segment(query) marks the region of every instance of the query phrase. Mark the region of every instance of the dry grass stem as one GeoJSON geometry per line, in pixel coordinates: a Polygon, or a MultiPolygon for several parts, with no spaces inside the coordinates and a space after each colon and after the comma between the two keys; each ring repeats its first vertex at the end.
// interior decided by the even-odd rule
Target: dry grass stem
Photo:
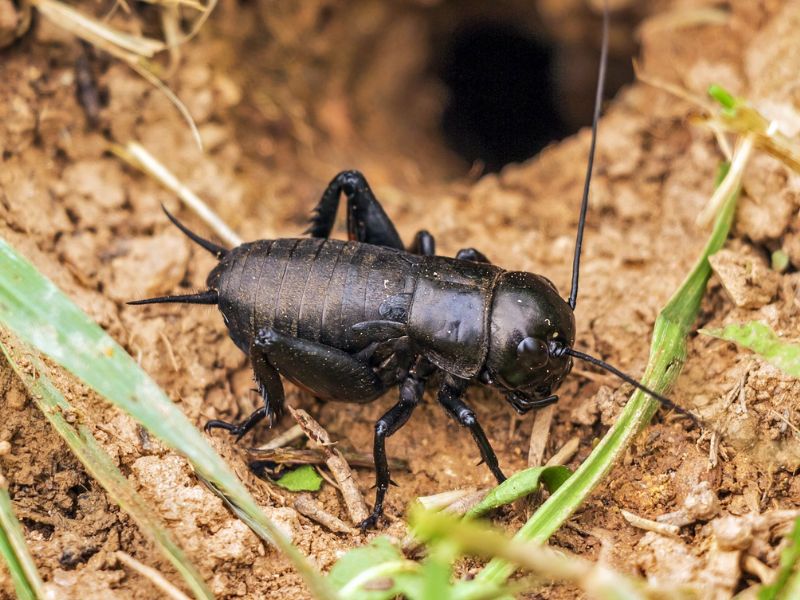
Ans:
{"type": "Polygon", "coordinates": [[[160,572],[153,568],[143,564],[126,553],[118,550],[115,555],[118,560],[144,577],[165,594],[165,596],[174,600],[190,600],[188,596],[164,578],[160,572]]]}
{"type": "Polygon", "coordinates": [[[166,48],[164,42],[156,39],[132,35],[116,30],[105,23],[88,16],[66,4],[56,0],[30,0],[31,4],[44,16],[56,25],[94,45],[128,62],[131,56],[151,58],[156,54],[166,48]],[[128,54],[125,56],[121,55],[121,51],[128,54]]]}
{"type": "Polygon", "coordinates": [[[187,108],[172,90],[155,74],[153,65],[149,61],[155,54],[166,49],[166,44],[159,40],[131,35],[112,28],[105,23],[85,15],[81,12],[57,0],[31,0],[41,14],[58,26],[98,48],[102,49],[126,64],[165,95],[180,113],[189,126],[198,147],[202,150],[202,141],[195,123],[187,108]]]}
{"type": "Polygon", "coordinates": [[[443,509],[448,513],[461,516],[465,514],[485,498],[491,490],[493,488],[484,488],[470,493],[462,497],[443,509]]]}
{"type": "Polygon", "coordinates": [[[112,149],[115,154],[130,164],[151,176],[168,189],[174,193],[225,242],[232,246],[242,245],[243,240],[231,229],[210,209],[206,203],[195,194],[170,171],[141,145],[136,142],[130,142],[123,147],[115,145],[112,149]]]}
{"type": "MultiPolygon", "coordinates": [[[[710,200],[697,216],[696,222],[698,226],[705,227],[714,219],[725,200],[739,188],[744,173],[744,169],[755,147],[756,134],[746,134],[734,151],[730,168],[723,180],[716,188],[710,200]]],[[[777,130],[774,123],[769,126],[768,132],[773,132],[777,130]]]]}

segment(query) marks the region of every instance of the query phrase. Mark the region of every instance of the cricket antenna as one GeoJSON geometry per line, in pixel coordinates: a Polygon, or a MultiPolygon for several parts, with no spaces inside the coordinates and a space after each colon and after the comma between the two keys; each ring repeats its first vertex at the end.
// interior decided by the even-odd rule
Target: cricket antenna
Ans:
{"type": "Polygon", "coordinates": [[[208,290],[199,293],[186,295],[166,296],[126,302],[129,305],[138,305],[162,303],[178,303],[201,304],[214,305],[218,304],[218,292],[215,290],[208,290]]]}
{"type": "Polygon", "coordinates": [[[193,241],[214,255],[219,260],[223,258],[228,252],[228,249],[227,249],[201,237],[190,230],[168,211],[162,203],[162,209],[171,222],[183,232],[188,237],[193,241]]]}
{"type": "Polygon", "coordinates": [[[588,362],[605,370],[611,373],[657,400],[663,407],[673,410],[682,415],[688,418],[697,426],[701,426],[698,417],[689,411],[679,406],[669,399],[644,385],[631,376],[600,359],[573,349],[568,346],[555,342],[551,342],[548,351],[550,355],[556,357],[566,355],[588,362]]]}
{"type": "Polygon", "coordinates": [[[601,52],[593,117],[591,140],[578,226],[573,260],[572,283],[568,302],[573,311],[576,306],[578,291],[579,272],[583,237],[589,197],[590,185],[592,176],[596,145],[598,123],[601,111],[606,74],[609,39],[609,24],[610,18],[608,4],[606,0],[603,13],[603,20],[601,52]]]}

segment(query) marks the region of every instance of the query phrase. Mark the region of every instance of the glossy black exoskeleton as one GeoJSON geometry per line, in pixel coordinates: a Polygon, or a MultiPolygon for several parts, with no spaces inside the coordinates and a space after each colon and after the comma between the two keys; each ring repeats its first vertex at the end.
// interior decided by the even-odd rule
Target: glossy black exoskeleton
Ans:
{"type": "MultiPolygon", "coordinates": [[[[141,300],[130,304],[169,302],[217,304],[234,343],[249,356],[264,405],[238,425],[211,420],[205,428],[223,428],[240,438],[261,420],[281,414],[284,398],[282,375],[322,399],[368,404],[397,385],[400,400],[376,422],[374,444],[377,489],[374,509],[361,527],[374,526],[381,514],[390,479],[384,441],[407,422],[424,393],[426,382],[437,372],[442,375],[437,398],[442,407],[473,435],[485,463],[500,483],[505,479],[495,455],[475,415],[463,399],[465,388],[474,381],[499,389],[517,412],[522,413],[557,401],[554,392],[571,369],[573,357],[594,362],[641,388],[641,384],[603,362],[573,350],[579,258],[600,104],[607,45],[604,41],[590,155],[577,241],[570,300],[564,300],[550,281],[537,274],[502,270],[473,248],[462,249],[454,258],[436,256],[433,236],[421,230],[407,249],[359,171],[344,171],[331,181],[317,206],[306,238],[259,240],[227,250],[197,236],[167,213],[176,226],[220,260],[207,278],[207,291],[198,294],[141,300]],[[346,196],[349,241],[330,239],[341,192],[346,196]]],[[[670,402],[643,387],[662,402],[670,402]]],[[[609,26],[604,19],[604,40],[609,26]]]]}

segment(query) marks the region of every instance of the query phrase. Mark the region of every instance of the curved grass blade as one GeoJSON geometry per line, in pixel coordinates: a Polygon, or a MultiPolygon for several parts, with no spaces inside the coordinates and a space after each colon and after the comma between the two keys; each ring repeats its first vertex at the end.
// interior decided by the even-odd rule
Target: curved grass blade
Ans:
{"type": "Polygon", "coordinates": [[[777,576],[772,584],[762,587],[758,592],[758,600],[787,600],[800,597],[800,571],[797,567],[800,562],[800,518],[798,518],[789,537],[792,543],[781,552],[780,565],[777,576]]]}
{"type": "MultiPolygon", "coordinates": [[[[711,236],[691,272],[660,313],[655,323],[649,360],[641,383],[659,393],[664,393],[679,374],[686,357],[686,338],[697,316],[711,271],[707,257],[719,250],[727,238],[732,223],[739,194],[737,189],[725,202],[716,220],[711,236]]],[[[631,397],[614,425],[576,471],[534,514],[515,536],[515,540],[543,543],[573,514],[610,470],[641,429],[648,424],[659,406],[655,400],[637,390],[631,397]]],[[[513,573],[514,567],[506,561],[493,559],[478,576],[477,580],[495,583],[503,582],[513,573]]]]}
{"type": "Polygon", "coordinates": [[[74,412],[73,408],[53,384],[48,376],[48,370],[44,363],[28,349],[15,343],[0,339],[0,348],[16,373],[28,390],[35,403],[94,479],[98,481],[114,501],[133,518],[144,534],[151,539],[159,550],[173,565],[197,598],[214,598],[195,568],[155,516],[154,511],[139,495],[96,440],[88,427],[81,425],[75,427],[66,421],[64,415],[74,412]]]}
{"type": "Polygon", "coordinates": [[[465,518],[474,518],[536,492],[543,483],[550,493],[555,492],[573,473],[563,465],[535,467],[519,471],[491,490],[484,499],[473,507],[466,513],[465,518]]]}
{"type": "Polygon", "coordinates": [[[4,479],[0,487],[0,554],[4,558],[10,573],[19,600],[34,600],[44,597],[43,583],[39,575],[35,564],[26,544],[21,526],[14,513],[12,504],[4,479]]]}
{"type": "Polygon", "coordinates": [[[800,378],[800,344],[787,342],[779,338],[772,328],[765,323],[758,321],[751,321],[746,323],[728,325],[723,328],[711,329],[699,329],[700,333],[735,343],[754,352],[762,357],[771,364],[793,377],[800,378]]]}
{"type": "Polygon", "coordinates": [[[65,368],[132,417],[169,447],[186,457],[197,473],[221,491],[258,526],[260,532],[267,532],[270,541],[289,558],[313,594],[319,599],[334,599],[334,594],[320,575],[261,510],[255,500],[199,431],[125,351],[56,287],[1,238],[0,240],[0,324],[12,331],[15,335],[65,368]]]}

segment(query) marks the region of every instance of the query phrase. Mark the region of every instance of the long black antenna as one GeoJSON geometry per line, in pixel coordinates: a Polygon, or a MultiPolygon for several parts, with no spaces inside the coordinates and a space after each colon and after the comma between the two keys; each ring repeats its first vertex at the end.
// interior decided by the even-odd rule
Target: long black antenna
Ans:
{"type": "Polygon", "coordinates": [[[162,303],[180,303],[218,305],[218,292],[215,290],[207,290],[207,291],[186,295],[166,296],[140,300],[130,301],[125,304],[130,305],[138,305],[162,303]]]}
{"type": "Polygon", "coordinates": [[[593,117],[591,141],[586,173],[575,246],[572,275],[572,284],[568,302],[571,308],[575,310],[578,292],[579,271],[584,230],[588,205],[590,186],[592,176],[596,145],[598,123],[601,111],[606,73],[609,39],[609,24],[610,20],[608,4],[606,0],[603,15],[602,44],[593,117]]]}
{"type": "Polygon", "coordinates": [[[624,381],[639,389],[654,398],[667,408],[674,410],[692,420],[694,424],[700,426],[698,419],[694,414],[679,406],[669,399],[645,386],[632,377],[609,364],[599,359],[566,346],[560,346],[559,351],[571,356],[595,365],[615,375],[624,381]]]}
{"type": "Polygon", "coordinates": [[[218,260],[222,258],[228,253],[228,249],[227,249],[201,237],[190,230],[168,211],[162,203],[162,209],[171,222],[183,232],[188,237],[193,241],[214,255],[218,260]]]}

